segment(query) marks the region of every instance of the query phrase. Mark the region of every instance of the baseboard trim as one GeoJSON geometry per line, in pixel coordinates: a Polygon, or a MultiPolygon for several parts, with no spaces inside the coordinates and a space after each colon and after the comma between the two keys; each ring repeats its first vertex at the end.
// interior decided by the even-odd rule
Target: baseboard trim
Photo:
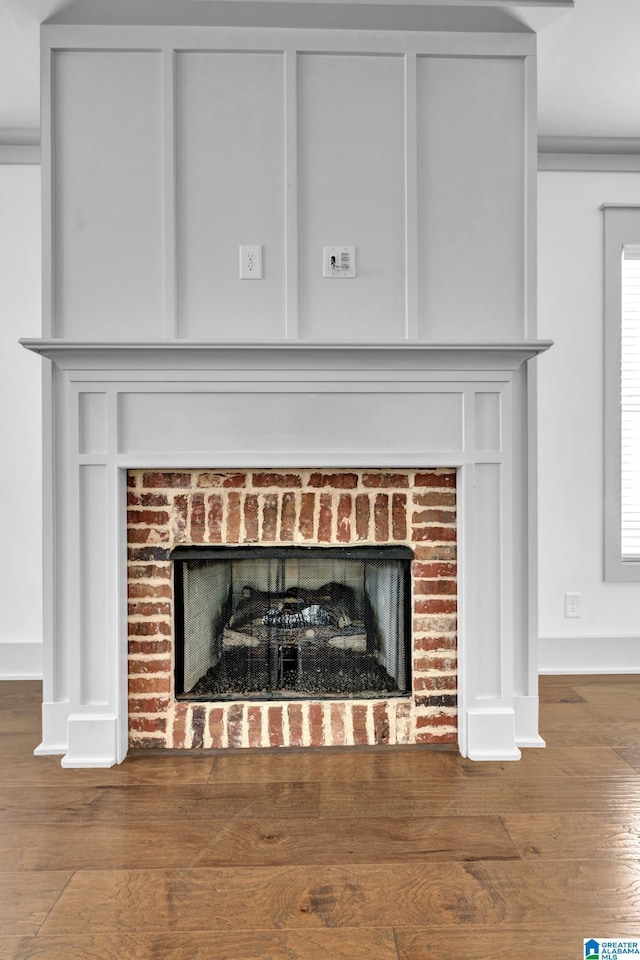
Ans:
{"type": "Polygon", "coordinates": [[[640,673],[640,637],[549,637],[541,637],[538,641],[538,655],[539,673],[552,675],[573,674],[633,674],[640,673]]]}
{"type": "Polygon", "coordinates": [[[0,680],[21,680],[42,679],[43,673],[43,646],[41,642],[35,641],[0,641],[0,680]]]}

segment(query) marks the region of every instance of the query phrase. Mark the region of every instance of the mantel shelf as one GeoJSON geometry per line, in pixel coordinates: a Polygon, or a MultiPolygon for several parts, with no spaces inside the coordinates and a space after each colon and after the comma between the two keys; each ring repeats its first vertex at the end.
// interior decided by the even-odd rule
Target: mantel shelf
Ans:
{"type": "Polygon", "coordinates": [[[316,369],[401,370],[512,370],[553,346],[550,340],[471,341],[444,342],[406,341],[380,341],[372,343],[291,341],[258,341],[114,340],[81,340],[25,338],[20,341],[22,346],[52,361],[63,370],[155,370],[277,369],[292,370],[316,369]]]}

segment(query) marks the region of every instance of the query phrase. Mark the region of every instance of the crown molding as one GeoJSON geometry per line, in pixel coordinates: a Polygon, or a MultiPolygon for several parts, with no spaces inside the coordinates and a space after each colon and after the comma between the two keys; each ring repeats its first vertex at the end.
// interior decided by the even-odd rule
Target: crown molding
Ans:
{"type": "Polygon", "coordinates": [[[14,128],[0,127],[0,164],[39,164],[41,159],[40,140],[40,132],[38,128],[14,128]]]}
{"type": "MultiPolygon", "coordinates": [[[[538,141],[538,171],[590,172],[640,172],[640,138],[539,136],[538,141]]],[[[0,128],[0,164],[39,164],[41,160],[40,133],[38,128],[0,128]]]]}
{"type": "Polygon", "coordinates": [[[570,137],[541,136],[538,140],[538,171],[589,172],[640,172],[640,138],[570,137]]]}

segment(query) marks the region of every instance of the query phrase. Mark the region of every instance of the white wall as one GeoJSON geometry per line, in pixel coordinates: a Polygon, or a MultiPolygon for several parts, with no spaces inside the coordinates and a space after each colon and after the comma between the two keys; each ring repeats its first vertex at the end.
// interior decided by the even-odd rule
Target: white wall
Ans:
{"type": "MultiPolygon", "coordinates": [[[[602,573],[602,428],[602,225],[601,202],[640,202],[640,174],[546,172],[539,175],[539,336],[555,340],[554,348],[538,360],[539,388],[540,589],[540,667],[543,672],[640,669],[640,584],[604,583],[602,573]],[[564,619],[564,592],[579,592],[582,596],[582,618],[564,619]]],[[[19,336],[38,336],[40,331],[40,264],[39,167],[0,165],[0,354],[1,440],[3,455],[0,489],[5,506],[0,571],[3,601],[0,622],[0,677],[33,675],[39,671],[41,627],[40,363],[16,344],[19,336]]]]}
{"type": "Polygon", "coordinates": [[[2,455],[0,474],[0,501],[2,505],[2,548],[0,552],[0,594],[2,598],[0,621],[0,678],[40,676],[41,672],[42,613],[41,408],[40,362],[18,345],[19,336],[40,336],[41,268],[40,241],[40,168],[36,165],[0,165],[0,448],[2,455]]]}
{"type": "Polygon", "coordinates": [[[554,348],[538,360],[539,382],[539,479],[540,667],[543,672],[571,672],[640,671],[640,583],[605,583],[603,577],[603,300],[602,203],[640,203],[640,173],[596,173],[546,172],[539,174],[539,336],[555,340],[554,348]],[[564,592],[581,593],[582,616],[578,619],[564,618],[564,592]]]}

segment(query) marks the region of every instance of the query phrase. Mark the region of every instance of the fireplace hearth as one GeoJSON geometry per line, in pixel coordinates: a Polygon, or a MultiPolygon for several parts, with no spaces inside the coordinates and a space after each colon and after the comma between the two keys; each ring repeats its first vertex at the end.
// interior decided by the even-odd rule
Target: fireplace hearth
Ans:
{"type": "Polygon", "coordinates": [[[354,697],[372,698],[407,695],[410,681],[410,566],[414,554],[406,547],[313,548],[285,547],[176,548],[172,553],[175,589],[176,697],[183,700],[354,697]]]}

